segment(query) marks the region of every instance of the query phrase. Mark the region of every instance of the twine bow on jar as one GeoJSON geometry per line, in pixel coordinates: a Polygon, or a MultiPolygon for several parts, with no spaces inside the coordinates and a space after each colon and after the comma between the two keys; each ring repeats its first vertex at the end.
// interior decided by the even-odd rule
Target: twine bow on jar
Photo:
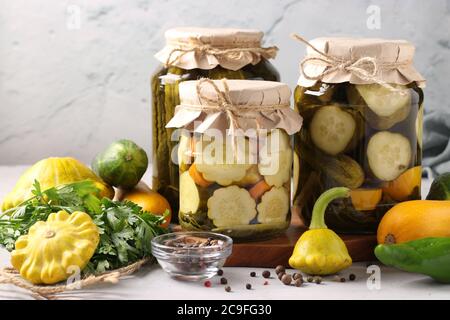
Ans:
{"type": "Polygon", "coordinates": [[[257,128],[255,129],[259,129],[258,119],[255,117],[254,112],[267,111],[274,111],[290,107],[289,103],[273,105],[259,105],[241,104],[237,105],[233,103],[230,94],[230,90],[226,80],[222,78],[223,92],[212,79],[204,78],[197,81],[196,87],[197,95],[201,104],[202,105],[189,105],[183,104],[183,107],[195,111],[202,111],[207,113],[214,112],[225,112],[229,122],[229,133],[232,137],[236,135],[236,129],[240,129],[238,118],[247,118],[255,121],[257,128]],[[217,96],[215,99],[209,97],[203,94],[202,90],[207,85],[212,86],[217,96]],[[252,111],[252,115],[248,114],[252,111]]]}
{"type": "Polygon", "coordinates": [[[193,52],[201,54],[210,54],[216,56],[226,56],[230,60],[239,60],[242,53],[246,53],[259,54],[267,59],[274,58],[278,52],[278,48],[276,46],[266,47],[265,48],[256,46],[252,47],[236,48],[221,48],[206,44],[192,42],[188,44],[188,46],[184,48],[181,46],[173,48],[170,52],[165,63],[166,67],[172,66],[176,64],[182,57],[188,53],[193,52]]]}
{"type": "Polygon", "coordinates": [[[338,71],[346,71],[369,83],[376,83],[388,89],[395,91],[399,90],[380,78],[380,71],[390,69],[394,69],[411,64],[411,61],[397,62],[379,62],[375,57],[366,56],[356,59],[345,59],[328,54],[318,49],[312,44],[297,34],[291,34],[292,38],[305,44],[319,54],[319,56],[308,56],[301,61],[300,66],[301,71],[304,77],[309,80],[321,80],[328,75],[338,71]],[[323,71],[318,74],[312,75],[307,73],[305,66],[311,62],[315,62],[326,67],[323,71]]]}

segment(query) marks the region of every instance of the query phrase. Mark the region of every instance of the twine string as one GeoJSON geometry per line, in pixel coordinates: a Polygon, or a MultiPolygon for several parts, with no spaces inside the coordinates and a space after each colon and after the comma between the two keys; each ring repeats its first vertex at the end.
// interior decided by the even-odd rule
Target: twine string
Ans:
{"type": "Polygon", "coordinates": [[[101,283],[106,283],[117,284],[120,278],[131,274],[137,271],[145,264],[151,261],[154,258],[145,258],[127,266],[98,275],[91,275],[74,283],[58,285],[35,285],[22,278],[15,269],[7,268],[0,269],[0,284],[11,284],[30,292],[31,296],[37,299],[58,299],[57,295],[63,292],[87,287],[101,283]]]}
{"type": "Polygon", "coordinates": [[[222,48],[214,47],[208,44],[199,44],[191,43],[189,48],[185,48],[177,47],[172,49],[169,54],[165,63],[166,67],[175,65],[178,61],[182,59],[186,54],[191,52],[195,52],[199,54],[208,54],[217,55],[228,56],[229,59],[239,59],[239,54],[248,52],[261,55],[267,58],[273,58],[276,56],[278,49],[276,46],[266,47],[265,48],[261,47],[235,48],[222,48]]]}
{"type": "Polygon", "coordinates": [[[328,54],[320,50],[311,43],[299,35],[294,33],[290,37],[303,43],[320,55],[319,57],[305,57],[300,64],[300,68],[303,75],[306,79],[316,81],[321,80],[328,75],[337,71],[345,71],[355,75],[364,81],[372,83],[376,83],[384,87],[393,91],[403,91],[396,88],[379,78],[380,69],[393,69],[407,65],[411,63],[410,61],[400,62],[379,62],[376,58],[367,56],[355,60],[349,59],[345,59],[328,54]],[[306,73],[306,64],[311,62],[316,62],[325,66],[328,67],[318,74],[313,75],[306,73]]]}

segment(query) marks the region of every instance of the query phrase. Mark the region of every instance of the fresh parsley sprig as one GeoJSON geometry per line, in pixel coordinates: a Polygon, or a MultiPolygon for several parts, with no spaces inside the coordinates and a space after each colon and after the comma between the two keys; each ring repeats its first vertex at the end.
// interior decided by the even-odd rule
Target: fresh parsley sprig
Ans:
{"type": "Polygon", "coordinates": [[[34,188],[32,192],[34,196],[16,207],[6,211],[0,217],[0,245],[4,246],[8,251],[13,251],[16,238],[28,233],[29,228],[38,221],[46,221],[49,215],[60,210],[64,210],[70,213],[81,211],[88,213],[99,228],[100,236],[100,241],[96,251],[84,271],[86,273],[99,273],[109,270],[122,267],[143,258],[151,255],[151,241],[154,236],[165,233],[166,229],[160,227],[169,212],[167,211],[162,217],[143,211],[141,207],[129,201],[113,201],[107,198],[100,199],[95,195],[100,193],[93,182],[88,180],[78,182],[57,187],[42,191],[39,182],[35,181],[34,188]]]}

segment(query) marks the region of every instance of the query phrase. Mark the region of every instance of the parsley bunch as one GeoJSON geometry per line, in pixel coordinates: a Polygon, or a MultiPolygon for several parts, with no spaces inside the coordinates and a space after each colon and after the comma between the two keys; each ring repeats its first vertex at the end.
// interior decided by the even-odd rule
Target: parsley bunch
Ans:
{"type": "Polygon", "coordinates": [[[83,272],[88,273],[100,273],[105,271],[122,267],[145,257],[151,256],[151,241],[154,236],[165,233],[165,229],[160,227],[169,212],[162,216],[158,216],[144,211],[137,205],[128,201],[123,202],[111,200],[107,198],[100,199],[94,195],[100,193],[92,181],[86,180],[49,189],[42,192],[38,181],[34,183],[33,197],[17,207],[8,210],[0,216],[0,245],[4,246],[8,251],[12,251],[16,240],[20,236],[28,233],[29,228],[38,221],[46,221],[49,215],[60,210],[64,210],[70,213],[77,211],[83,211],[90,215],[99,229],[100,235],[100,241],[93,256],[83,272]]]}

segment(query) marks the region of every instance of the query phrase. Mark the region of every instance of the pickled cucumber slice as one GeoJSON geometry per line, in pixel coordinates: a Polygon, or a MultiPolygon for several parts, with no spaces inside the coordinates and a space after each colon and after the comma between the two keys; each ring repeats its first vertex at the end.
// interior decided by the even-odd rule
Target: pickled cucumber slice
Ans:
{"type": "Polygon", "coordinates": [[[421,149],[422,149],[423,133],[423,106],[421,106],[418,111],[417,118],[416,116],[415,126],[416,132],[417,142],[421,149]]]}
{"type": "Polygon", "coordinates": [[[349,99],[351,103],[358,103],[359,98],[358,95],[362,98],[369,109],[369,111],[365,113],[367,121],[374,129],[385,130],[406,119],[411,109],[411,93],[407,87],[400,85],[391,85],[398,90],[393,90],[377,84],[367,84],[365,85],[354,85],[356,92],[350,86],[349,93],[349,99]]]}
{"type": "Polygon", "coordinates": [[[227,186],[244,178],[248,170],[252,165],[250,159],[248,142],[246,138],[243,143],[241,143],[236,147],[241,151],[233,149],[233,144],[229,142],[219,146],[212,142],[207,146],[213,148],[207,152],[205,147],[202,151],[202,154],[198,156],[195,162],[197,170],[202,173],[203,177],[208,181],[215,182],[223,186],[227,186]],[[216,148],[222,149],[220,155],[216,148]]]}
{"type": "Polygon", "coordinates": [[[259,172],[263,175],[266,182],[271,186],[281,187],[285,183],[289,181],[291,174],[292,163],[293,159],[292,155],[292,151],[293,150],[289,149],[284,151],[272,154],[264,155],[266,154],[261,153],[261,161],[258,166],[259,172]]]}
{"type": "Polygon", "coordinates": [[[285,221],[289,211],[289,207],[290,199],[288,191],[284,187],[279,188],[275,187],[268,191],[262,196],[261,201],[257,206],[258,215],[257,220],[261,223],[265,224],[266,223],[277,223],[285,221]]]}
{"type": "Polygon", "coordinates": [[[391,181],[395,179],[407,170],[411,163],[412,154],[411,147],[409,140],[401,134],[384,131],[377,133],[370,138],[367,148],[367,157],[369,166],[373,174],[379,179],[383,181],[391,181]]]}
{"type": "Polygon", "coordinates": [[[310,133],[313,143],[320,149],[326,153],[331,155],[335,155],[345,151],[354,136],[356,129],[356,122],[352,115],[344,110],[342,107],[330,105],[331,106],[325,106],[319,109],[314,115],[310,125],[310,133]]]}
{"type": "Polygon", "coordinates": [[[207,202],[208,212],[208,216],[213,222],[216,227],[230,227],[236,225],[242,225],[249,224],[255,217],[257,213],[256,210],[256,203],[247,190],[234,185],[225,188],[221,188],[215,191],[212,197],[209,198],[207,202]]]}
{"type": "Polygon", "coordinates": [[[180,175],[180,212],[187,213],[195,213],[198,211],[200,204],[200,195],[197,186],[194,181],[191,177],[188,170],[180,175]]]}

